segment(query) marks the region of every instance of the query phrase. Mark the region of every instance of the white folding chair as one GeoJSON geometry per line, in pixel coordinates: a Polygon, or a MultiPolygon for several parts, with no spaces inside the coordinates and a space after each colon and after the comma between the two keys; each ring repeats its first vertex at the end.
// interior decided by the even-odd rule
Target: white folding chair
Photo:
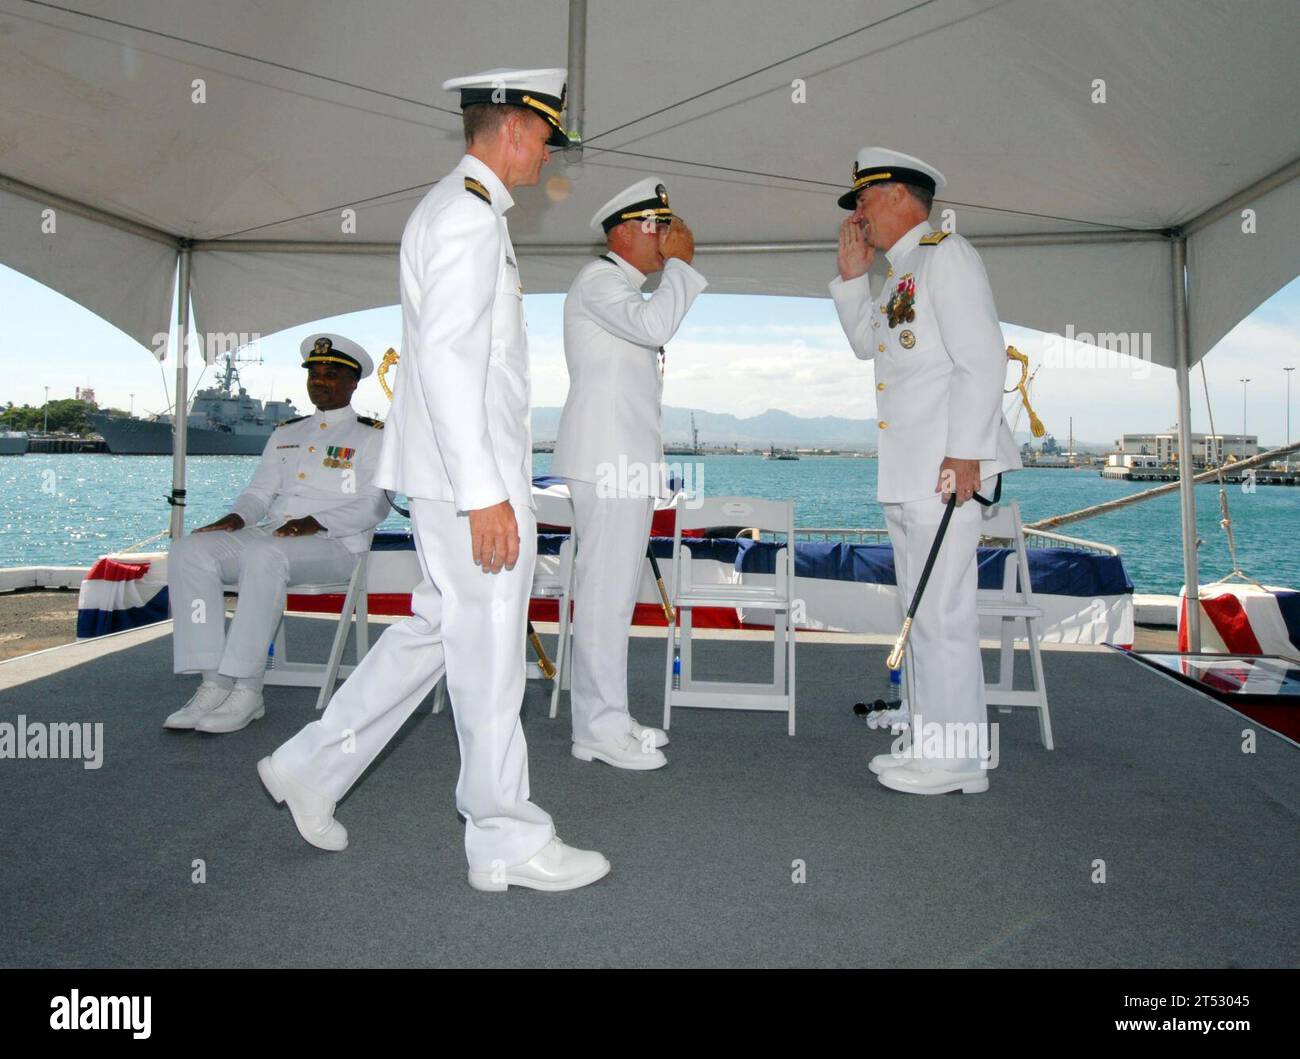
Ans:
{"type": "Polygon", "coordinates": [[[1001,589],[979,591],[977,608],[980,616],[999,618],[1001,636],[998,681],[986,684],[986,704],[1006,713],[1013,707],[1030,708],[1038,711],[1041,741],[1047,750],[1054,749],[1046,687],[1042,664],[1038,623],[1045,614],[1035,603],[1029,573],[1027,549],[1017,500],[981,509],[983,537],[1010,542],[1012,550],[1005,560],[1001,589]],[[1014,690],[1015,642],[1016,624],[1023,620],[1030,658],[1032,686],[1029,690],[1014,690]]]}
{"type": "Polygon", "coordinates": [[[571,604],[574,581],[574,562],[576,547],[573,506],[570,497],[539,493],[535,498],[536,518],[539,525],[566,527],[569,531],[568,537],[561,544],[555,573],[543,568],[540,562],[535,567],[532,594],[533,598],[553,598],[558,601],[559,619],[556,657],[552,660],[557,671],[553,683],[549,716],[552,720],[557,717],[561,690],[570,690],[572,680],[572,648],[573,632],[571,616],[571,604]]]}
{"type": "MultiPolygon", "coordinates": [[[[539,562],[534,567],[534,577],[530,593],[532,598],[556,598],[559,606],[559,634],[556,656],[552,661],[556,669],[551,695],[550,718],[557,717],[560,690],[571,687],[572,628],[570,618],[570,603],[573,585],[574,556],[573,509],[569,497],[550,494],[534,494],[536,520],[539,525],[566,527],[570,530],[568,538],[561,544],[556,571],[552,573],[539,562]]],[[[435,687],[433,713],[440,713],[448,700],[445,673],[435,687]]],[[[540,666],[525,656],[526,679],[536,679],[544,676],[540,666]]]]}
{"type": "Polygon", "coordinates": [[[355,669],[355,665],[340,665],[350,626],[354,623],[356,630],[356,664],[360,663],[368,651],[368,601],[366,575],[369,552],[364,552],[359,558],[348,582],[335,584],[312,584],[290,585],[287,592],[294,595],[323,595],[344,593],[344,601],[335,630],[328,661],[324,664],[297,662],[289,660],[284,617],[282,615],[275,634],[273,655],[268,664],[264,684],[279,686],[320,687],[316,708],[322,711],[332,696],[338,678],[345,678],[355,669]]]}
{"type": "Polygon", "coordinates": [[[795,632],[792,616],[794,581],[794,501],[777,501],[732,496],[690,502],[679,496],[677,501],[669,591],[679,622],[667,631],[663,729],[669,729],[673,706],[787,712],[789,736],[795,734],[795,632]],[[769,683],[695,680],[692,671],[692,610],[697,607],[733,607],[773,611],[773,680],[769,683]],[[683,530],[736,525],[783,534],[784,539],[776,554],[774,577],[770,584],[703,583],[694,576],[691,548],[694,538],[682,539],[683,530]],[[679,686],[674,686],[674,658],[680,658],[679,686]]]}

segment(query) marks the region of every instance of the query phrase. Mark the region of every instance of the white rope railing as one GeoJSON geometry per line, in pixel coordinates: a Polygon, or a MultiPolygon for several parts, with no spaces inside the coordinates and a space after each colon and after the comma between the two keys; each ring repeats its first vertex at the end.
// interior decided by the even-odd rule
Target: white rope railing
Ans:
{"type": "Polygon", "coordinates": [[[156,534],[111,554],[120,555],[132,552],[144,546],[169,535],[171,530],[168,528],[156,534]]]}
{"type": "MultiPolygon", "coordinates": [[[[886,543],[889,539],[887,529],[870,527],[795,527],[796,540],[842,540],[854,543],[886,543]]],[[[1118,548],[1098,542],[1043,530],[1032,530],[1025,528],[1026,540],[1036,542],[1039,547],[1061,547],[1113,556],[1121,554],[1118,548]]]]}

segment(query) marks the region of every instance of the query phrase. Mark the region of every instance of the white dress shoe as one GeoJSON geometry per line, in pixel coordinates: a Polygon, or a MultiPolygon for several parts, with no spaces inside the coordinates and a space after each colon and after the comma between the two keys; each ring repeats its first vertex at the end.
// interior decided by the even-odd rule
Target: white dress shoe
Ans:
{"type": "Polygon", "coordinates": [[[309,843],[323,850],[338,851],[345,850],[349,842],[345,827],[333,818],[335,803],[304,786],[276,767],[269,756],[258,761],[257,770],[261,781],[275,802],[287,804],[299,833],[309,843]]]}
{"type": "Polygon", "coordinates": [[[512,885],[553,892],[575,889],[595,882],[610,872],[610,862],[598,852],[575,849],[566,845],[557,837],[528,861],[512,867],[500,867],[482,871],[469,870],[468,881],[472,887],[481,891],[502,892],[512,885]]]}
{"type": "Polygon", "coordinates": [[[986,792],[989,786],[987,770],[963,771],[918,768],[913,762],[900,767],[888,769],[878,775],[879,782],[889,789],[905,793],[935,795],[959,791],[965,794],[974,794],[986,792]]]}
{"type": "Polygon", "coordinates": [[[229,733],[241,730],[254,720],[262,718],[265,713],[262,693],[256,690],[235,687],[221,704],[202,715],[194,725],[196,731],[208,733],[229,733]]]}
{"type": "Polygon", "coordinates": [[[868,765],[869,771],[878,776],[887,770],[894,769],[909,764],[913,759],[910,755],[909,749],[905,748],[897,755],[892,751],[875,755],[870,760],[868,765]]]}
{"type": "Polygon", "coordinates": [[[639,724],[634,718],[630,720],[630,730],[635,739],[644,744],[646,735],[650,733],[653,737],[653,746],[660,749],[670,742],[668,735],[664,730],[639,724]]]}
{"type": "Polygon", "coordinates": [[[575,742],[572,746],[572,755],[579,760],[589,762],[595,760],[602,761],[615,767],[632,770],[652,770],[664,767],[667,763],[665,755],[656,748],[648,748],[630,733],[621,743],[580,744],[575,742]]]}
{"type": "Polygon", "coordinates": [[[194,729],[198,720],[205,714],[221,705],[230,694],[231,688],[204,682],[198,689],[188,702],[181,708],[169,715],[164,722],[164,729],[185,730],[194,729]]]}

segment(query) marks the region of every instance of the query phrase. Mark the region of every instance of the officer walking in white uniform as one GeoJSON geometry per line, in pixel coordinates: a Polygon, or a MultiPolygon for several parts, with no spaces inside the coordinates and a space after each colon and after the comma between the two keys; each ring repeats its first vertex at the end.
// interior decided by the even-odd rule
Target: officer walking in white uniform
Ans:
{"type": "Polygon", "coordinates": [[[692,266],[694,239],[684,221],[674,217],[663,181],[651,176],[623,190],[598,210],[590,226],[605,235],[608,251],[582,268],[566,297],[564,315],[565,354],[571,383],[558,430],[551,473],[567,478],[575,512],[576,568],[572,702],[573,756],[583,761],[599,760],[620,768],[642,770],[665,766],[666,732],[641,726],[629,715],[627,688],[628,637],[646,554],[654,497],[668,497],[663,465],[661,404],[666,346],[707,281],[692,266]],[[660,286],[648,299],[640,292],[648,274],[663,270],[660,286]]]}
{"type": "Polygon", "coordinates": [[[360,555],[368,551],[375,527],[382,521],[389,505],[375,481],[382,439],[382,422],[357,415],[349,403],[359,380],[371,374],[372,360],[358,344],[336,334],[310,335],[302,344],[309,395],[317,412],[285,422],[272,432],[252,481],[235,502],[229,515],[172,543],[168,559],[169,598],[173,620],[174,672],[202,674],[202,683],[190,701],[167,718],[163,727],[215,733],[236,732],[264,715],[262,688],[269,644],[283,613],[288,584],[347,582],[360,555]],[[224,635],[224,584],[238,583],[238,601],[228,635],[224,635]]]}
{"type": "Polygon", "coordinates": [[[423,579],[412,595],[412,617],[389,627],[317,720],[259,764],[259,775],[276,801],[287,801],[302,837],[322,849],[344,849],[348,835],[332,815],[338,802],[445,673],[462,757],[456,804],[464,818],[470,885],[481,890],[503,891],[510,885],[561,891],[594,882],[610,870],[602,854],[570,848],[556,837],[550,816],[529,800],[527,748],[519,719],[524,683],[524,639],[537,540],[531,497],[530,387],[522,287],[504,213],[512,206],[511,188],[538,183],[551,148],[568,144],[562,125],[565,70],[497,70],[444,82],[444,89],[460,91],[468,153],[417,205],[402,235],[400,257],[403,351],[377,481],[410,497],[411,522],[423,579]]]}
{"type": "Polygon", "coordinates": [[[829,285],[839,318],[857,358],[875,360],[878,416],[878,500],[886,511],[902,608],[910,602],[951,492],[957,503],[912,628],[908,649],[913,748],[908,756],[878,755],[870,764],[884,786],[908,793],[983,792],[989,784],[973,744],[956,736],[988,723],[978,637],[976,553],[982,524],[975,494],[986,495],[1001,472],[1021,468],[1020,456],[1001,409],[1006,362],[1005,343],[985,270],[977,252],[962,236],[932,229],[928,221],[933,195],[945,185],[943,174],[922,160],[875,146],[861,150],[854,165],[852,188],[837,201],[854,214],[840,228],[839,275],[829,285]],[[868,272],[879,250],[888,260],[881,292],[873,298],[868,272]],[[942,750],[924,734],[941,733],[942,750]]]}

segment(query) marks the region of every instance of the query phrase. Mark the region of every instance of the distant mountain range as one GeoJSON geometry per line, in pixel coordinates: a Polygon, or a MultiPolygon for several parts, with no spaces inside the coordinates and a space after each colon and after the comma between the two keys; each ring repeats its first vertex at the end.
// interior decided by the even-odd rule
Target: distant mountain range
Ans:
{"type": "MultiPolygon", "coordinates": [[[[754,416],[743,418],[731,414],[664,406],[664,440],[670,444],[690,443],[691,437],[691,415],[693,411],[701,445],[736,445],[742,448],[786,447],[851,449],[862,451],[876,450],[878,428],[874,419],[857,419],[833,416],[801,417],[781,410],[771,409],[754,416]]],[[[532,429],[535,442],[547,443],[555,441],[562,409],[558,407],[539,407],[532,410],[532,429]]],[[[1078,451],[1106,451],[1109,446],[1092,444],[1075,439],[1078,451]]],[[[1033,440],[1028,432],[1018,432],[1015,440],[1020,444],[1033,440]]],[[[1063,445],[1066,438],[1057,438],[1063,445]]]]}
{"type": "MultiPolygon", "coordinates": [[[[831,416],[802,418],[783,411],[770,409],[758,415],[742,418],[729,414],[664,406],[663,413],[665,443],[689,443],[691,439],[691,415],[693,410],[700,443],[706,445],[738,445],[743,448],[766,447],[770,445],[866,449],[875,447],[876,424],[874,420],[854,419],[831,416]]],[[[533,408],[532,419],[534,440],[545,442],[555,440],[561,411],[558,407],[533,408]]]]}

